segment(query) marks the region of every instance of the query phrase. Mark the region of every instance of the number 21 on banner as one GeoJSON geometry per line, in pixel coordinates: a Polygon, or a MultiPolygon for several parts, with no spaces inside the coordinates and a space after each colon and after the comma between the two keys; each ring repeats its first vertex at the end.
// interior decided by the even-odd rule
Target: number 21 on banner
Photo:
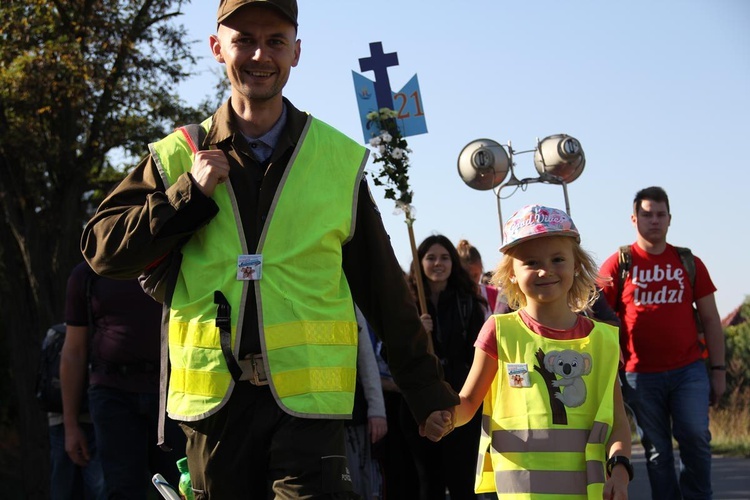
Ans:
{"type": "Polygon", "coordinates": [[[398,119],[407,119],[413,117],[411,116],[418,117],[424,116],[421,104],[421,99],[418,89],[409,96],[402,92],[396,93],[393,95],[394,105],[398,111],[398,119]],[[412,115],[409,110],[412,107],[408,105],[410,101],[412,102],[415,110],[414,114],[412,115]]]}

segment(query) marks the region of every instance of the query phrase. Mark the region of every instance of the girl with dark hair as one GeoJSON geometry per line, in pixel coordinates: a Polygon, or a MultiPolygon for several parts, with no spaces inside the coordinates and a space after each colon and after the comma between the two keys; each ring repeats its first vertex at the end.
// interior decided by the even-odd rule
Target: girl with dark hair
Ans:
{"type": "MultiPolygon", "coordinates": [[[[447,237],[440,235],[432,235],[425,239],[417,249],[418,262],[413,263],[409,281],[417,297],[414,265],[420,266],[427,307],[427,311],[420,311],[422,321],[426,329],[432,337],[435,353],[442,365],[446,379],[456,391],[460,390],[468,374],[474,355],[474,343],[484,321],[484,309],[487,303],[478,293],[478,288],[461,264],[457,250],[447,237]]],[[[480,432],[481,412],[477,412],[475,420],[456,430],[438,443],[419,437],[416,424],[410,414],[403,412],[401,421],[415,457],[420,487],[420,499],[444,499],[447,487],[452,500],[477,498],[474,493],[475,463],[480,432]]]]}

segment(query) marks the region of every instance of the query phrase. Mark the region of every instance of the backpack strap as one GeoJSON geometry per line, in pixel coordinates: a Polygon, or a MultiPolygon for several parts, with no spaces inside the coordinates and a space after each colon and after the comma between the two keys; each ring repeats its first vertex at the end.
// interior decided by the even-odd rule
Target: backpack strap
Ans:
{"type": "Polygon", "coordinates": [[[93,340],[96,330],[95,319],[92,302],[94,282],[99,278],[98,274],[92,270],[90,270],[85,279],[85,294],[87,306],[88,331],[87,348],[88,371],[91,371],[94,364],[94,358],[93,340]]]}
{"type": "Polygon", "coordinates": [[[457,292],[456,297],[457,305],[462,328],[462,335],[464,339],[467,337],[469,321],[473,312],[474,299],[471,295],[463,296],[457,292]]]}
{"type": "Polygon", "coordinates": [[[685,247],[675,247],[680,257],[683,266],[688,275],[691,287],[691,299],[693,306],[693,314],[699,337],[699,342],[705,358],[707,357],[707,349],[705,344],[703,324],[695,304],[695,288],[696,272],[695,259],[690,249],[685,247]]]}
{"type": "Polygon", "coordinates": [[[616,310],[620,311],[622,303],[622,293],[624,288],[624,284],[630,271],[632,260],[631,249],[630,245],[624,245],[619,247],[618,260],[618,277],[616,301],[616,310]]]}
{"type": "Polygon", "coordinates": [[[200,124],[195,123],[179,127],[177,130],[183,134],[193,154],[202,149],[202,146],[206,136],[206,131],[200,124]]]}
{"type": "Polygon", "coordinates": [[[679,255],[683,265],[688,275],[692,289],[695,285],[696,273],[696,269],[694,257],[690,249],[685,247],[675,247],[679,255]]]}

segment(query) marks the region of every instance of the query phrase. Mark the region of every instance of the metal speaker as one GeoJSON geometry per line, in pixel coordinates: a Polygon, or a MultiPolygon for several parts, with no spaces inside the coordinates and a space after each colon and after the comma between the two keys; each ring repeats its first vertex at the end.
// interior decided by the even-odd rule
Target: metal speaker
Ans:
{"type": "Polygon", "coordinates": [[[489,139],[478,139],[471,142],[464,147],[458,156],[458,172],[463,181],[470,187],[477,190],[490,190],[501,184],[509,172],[509,158],[505,149],[498,143],[489,139]]]}
{"type": "Polygon", "coordinates": [[[580,176],[585,166],[585,156],[579,140],[564,134],[557,134],[545,138],[539,142],[534,154],[534,162],[537,172],[541,175],[548,174],[559,178],[566,183],[572,182],[580,176]]]}

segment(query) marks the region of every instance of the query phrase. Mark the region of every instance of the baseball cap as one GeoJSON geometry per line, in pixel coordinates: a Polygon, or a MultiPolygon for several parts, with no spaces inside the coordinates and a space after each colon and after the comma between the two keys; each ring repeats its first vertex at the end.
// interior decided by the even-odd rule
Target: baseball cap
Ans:
{"type": "Polygon", "coordinates": [[[298,12],[298,8],[296,0],[221,0],[217,14],[217,23],[221,24],[225,20],[241,7],[255,3],[265,5],[276,9],[293,23],[296,28],[298,25],[297,20],[298,12]]]}
{"type": "Polygon", "coordinates": [[[504,252],[513,247],[525,241],[545,236],[567,236],[576,238],[576,242],[580,242],[580,235],[572,219],[565,211],[535,204],[525,206],[513,214],[506,222],[503,229],[503,237],[504,245],[499,248],[500,252],[504,252]]]}

